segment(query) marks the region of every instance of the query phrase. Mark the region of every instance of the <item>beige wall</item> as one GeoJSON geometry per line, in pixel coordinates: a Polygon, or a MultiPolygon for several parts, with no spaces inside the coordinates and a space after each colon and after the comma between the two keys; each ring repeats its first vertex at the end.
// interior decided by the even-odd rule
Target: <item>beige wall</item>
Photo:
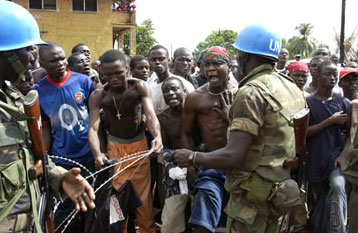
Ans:
{"type": "MultiPolygon", "coordinates": [[[[70,55],[72,47],[78,43],[84,43],[88,45],[91,51],[91,61],[97,58],[107,50],[113,48],[113,28],[127,28],[130,32],[131,55],[135,55],[135,13],[120,12],[111,10],[112,0],[98,0],[97,12],[76,12],[72,11],[72,0],[57,0],[57,11],[39,10],[35,10],[29,9],[30,13],[34,16],[38,23],[43,40],[55,42],[59,44],[64,48],[67,57],[70,55]]],[[[28,10],[29,4],[29,0],[16,0],[15,2],[23,6],[28,10]]]]}

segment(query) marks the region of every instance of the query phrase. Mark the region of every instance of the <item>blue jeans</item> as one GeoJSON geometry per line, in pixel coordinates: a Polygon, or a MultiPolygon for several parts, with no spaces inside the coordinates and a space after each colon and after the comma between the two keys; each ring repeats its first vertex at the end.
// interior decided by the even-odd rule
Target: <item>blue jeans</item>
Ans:
{"type": "MultiPolygon", "coordinates": [[[[316,200],[312,214],[311,222],[313,226],[315,232],[327,232],[344,233],[346,232],[347,214],[347,200],[345,190],[345,179],[341,172],[339,166],[333,170],[328,179],[328,186],[320,190],[320,194],[318,196],[318,200],[316,200]]],[[[311,184],[312,190],[314,192],[316,188],[314,188],[321,184],[311,184]]]]}

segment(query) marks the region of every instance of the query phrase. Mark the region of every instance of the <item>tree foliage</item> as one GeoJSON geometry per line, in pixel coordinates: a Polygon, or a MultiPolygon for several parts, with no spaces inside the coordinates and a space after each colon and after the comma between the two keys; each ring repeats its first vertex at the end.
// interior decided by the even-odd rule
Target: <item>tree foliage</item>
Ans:
{"type": "MultiPolygon", "coordinates": [[[[357,60],[358,58],[358,46],[356,49],[354,46],[355,43],[358,38],[358,33],[357,26],[353,31],[344,41],[344,52],[345,56],[344,58],[344,62],[348,62],[351,60],[357,60]]],[[[338,48],[340,47],[340,36],[335,30],[334,34],[335,32],[334,38],[338,48]]],[[[339,51],[340,50],[336,51],[339,52],[339,51]]]]}
{"type": "Polygon", "coordinates": [[[285,38],[282,42],[282,47],[283,47],[287,48],[290,53],[290,58],[294,58],[296,54],[300,54],[302,58],[306,58],[312,56],[313,52],[316,50],[317,46],[317,40],[313,38],[312,39],[313,26],[309,23],[301,23],[300,25],[295,27],[298,33],[294,36],[290,38],[286,41],[285,38]]]}
{"type": "Polygon", "coordinates": [[[212,46],[220,46],[225,48],[231,55],[235,55],[235,50],[232,46],[233,42],[234,43],[238,33],[231,30],[219,30],[217,31],[213,31],[210,35],[206,37],[205,41],[199,43],[194,50],[193,55],[197,59],[200,53],[200,52],[212,46]]]}
{"type": "MultiPolygon", "coordinates": [[[[154,31],[153,25],[152,21],[149,19],[142,22],[141,26],[136,25],[136,54],[145,56],[149,50],[153,47],[155,43],[157,43],[156,39],[153,37],[154,31]]],[[[124,46],[123,51],[124,49],[125,54],[129,55],[130,54],[129,41],[129,33],[125,31],[124,38],[124,46]]]]}

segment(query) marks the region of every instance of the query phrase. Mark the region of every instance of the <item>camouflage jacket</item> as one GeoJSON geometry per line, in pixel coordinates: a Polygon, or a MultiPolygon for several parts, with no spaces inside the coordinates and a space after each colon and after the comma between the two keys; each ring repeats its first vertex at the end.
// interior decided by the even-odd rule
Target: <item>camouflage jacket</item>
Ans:
{"type": "MultiPolygon", "coordinates": [[[[30,154],[27,148],[26,137],[27,132],[26,117],[23,111],[23,98],[22,94],[10,85],[5,83],[0,91],[0,180],[0,224],[5,217],[9,215],[14,215],[22,213],[31,213],[35,216],[36,209],[32,209],[32,202],[37,201],[39,193],[37,181],[29,181],[27,173],[28,169],[32,166],[34,159],[30,154]]],[[[49,172],[51,189],[56,197],[60,198],[60,184],[66,172],[66,170],[51,163],[51,169],[49,172]]]]}
{"type": "Polygon", "coordinates": [[[240,83],[239,89],[229,112],[229,120],[230,122],[229,131],[233,131],[238,130],[250,133],[254,136],[254,140],[250,148],[243,166],[239,169],[234,169],[228,172],[225,187],[230,193],[240,192],[239,183],[253,172],[254,172],[269,181],[278,182],[290,178],[290,170],[282,167],[283,161],[288,158],[295,156],[295,149],[294,130],[292,126],[292,119],[294,114],[303,109],[306,105],[304,94],[294,83],[292,79],[287,76],[275,72],[273,66],[268,64],[264,64],[251,71],[240,83]]]}

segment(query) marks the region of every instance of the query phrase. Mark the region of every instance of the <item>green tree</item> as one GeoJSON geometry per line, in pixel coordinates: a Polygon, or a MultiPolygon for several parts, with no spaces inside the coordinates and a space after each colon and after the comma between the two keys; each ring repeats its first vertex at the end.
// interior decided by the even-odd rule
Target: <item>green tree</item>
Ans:
{"type": "Polygon", "coordinates": [[[219,30],[217,31],[213,31],[210,35],[206,37],[205,41],[199,43],[194,50],[193,55],[197,59],[200,53],[200,52],[212,46],[220,46],[225,48],[231,55],[235,55],[235,50],[232,46],[233,42],[234,43],[238,33],[231,30],[219,30]]]}
{"type": "Polygon", "coordinates": [[[300,25],[295,27],[299,34],[288,39],[286,46],[290,53],[290,58],[292,58],[297,54],[301,54],[302,58],[310,57],[316,49],[317,47],[317,41],[313,38],[311,36],[313,31],[313,27],[310,23],[304,24],[306,23],[301,23],[300,25]]]}
{"type": "MultiPolygon", "coordinates": [[[[136,54],[145,56],[149,50],[153,47],[155,43],[157,43],[156,39],[153,37],[154,31],[153,25],[152,21],[149,19],[142,22],[141,26],[136,25],[136,54]]],[[[129,55],[130,54],[129,41],[129,33],[125,31],[123,42],[124,46],[123,50],[124,50],[125,54],[129,55]]]]}

